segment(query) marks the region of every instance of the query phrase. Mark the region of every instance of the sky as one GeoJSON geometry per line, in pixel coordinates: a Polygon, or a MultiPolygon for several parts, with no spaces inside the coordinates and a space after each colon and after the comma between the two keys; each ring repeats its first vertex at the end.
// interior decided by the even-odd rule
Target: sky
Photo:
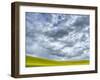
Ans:
{"type": "Polygon", "coordinates": [[[90,51],[90,21],[90,17],[89,15],[69,14],[51,13],[41,13],[31,12],[27,12],[25,13],[26,29],[26,39],[25,43],[26,49],[26,55],[29,55],[37,57],[50,59],[55,60],[61,61],[66,60],[89,60],[90,51]]]}

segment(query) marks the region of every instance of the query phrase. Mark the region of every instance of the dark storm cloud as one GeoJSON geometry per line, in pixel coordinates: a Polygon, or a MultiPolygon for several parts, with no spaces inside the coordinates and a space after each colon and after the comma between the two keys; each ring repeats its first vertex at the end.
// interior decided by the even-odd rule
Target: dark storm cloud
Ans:
{"type": "Polygon", "coordinates": [[[81,30],[85,27],[90,24],[89,19],[89,15],[85,15],[84,17],[80,16],[82,17],[78,18],[77,19],[73,24],[73,27],[74,25],[77,29],[78,30],[76,31],[81,30]]]}

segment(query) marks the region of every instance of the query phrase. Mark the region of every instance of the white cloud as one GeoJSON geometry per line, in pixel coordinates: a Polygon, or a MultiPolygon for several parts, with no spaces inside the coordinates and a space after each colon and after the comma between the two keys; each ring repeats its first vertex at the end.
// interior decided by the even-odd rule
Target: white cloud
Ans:
{"type": "Polygon", "coordinates": [[[89,42],[90,44],[89,35],[89,21],[85,21],[85,19],[89,20],[89,16],[87,15],[80,15],[60,14],[38,13],[33,13],[27,12],[26,15],[26,54],[29,55],[27,54],[34,56],[42,57],[57,60],[74,60],[89,59],[89,42]],[[83,24],[80,24],[81,23],[83,24]]]}

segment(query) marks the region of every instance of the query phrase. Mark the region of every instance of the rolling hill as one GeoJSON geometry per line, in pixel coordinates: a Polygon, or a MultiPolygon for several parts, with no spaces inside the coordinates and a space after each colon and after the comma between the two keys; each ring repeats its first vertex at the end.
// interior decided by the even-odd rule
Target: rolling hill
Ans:
{"type": "Polygon", "coordinates": [[[75,61],[57,61],[48,59],[40,58],[36,57],[26,56],[26,67],[30,67],[43,66],[62,66],[75,65],[88,65],[89,64],[89,60],[85,60],[75,61]]]}

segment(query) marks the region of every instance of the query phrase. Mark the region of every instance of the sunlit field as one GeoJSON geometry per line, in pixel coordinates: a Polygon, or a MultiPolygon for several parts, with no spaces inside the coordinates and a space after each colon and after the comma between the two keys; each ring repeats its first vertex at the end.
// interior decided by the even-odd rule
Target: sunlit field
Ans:
{"type": "Polygon", "coordinates": [[[30,67],[43,66],[63,66],[76,65],[88,65],[89,64],[89,60],[85,60],[75,61],[58,61],[46,59],[34,57],[28,56],[26,56],[26,67],[30,67]]]}

